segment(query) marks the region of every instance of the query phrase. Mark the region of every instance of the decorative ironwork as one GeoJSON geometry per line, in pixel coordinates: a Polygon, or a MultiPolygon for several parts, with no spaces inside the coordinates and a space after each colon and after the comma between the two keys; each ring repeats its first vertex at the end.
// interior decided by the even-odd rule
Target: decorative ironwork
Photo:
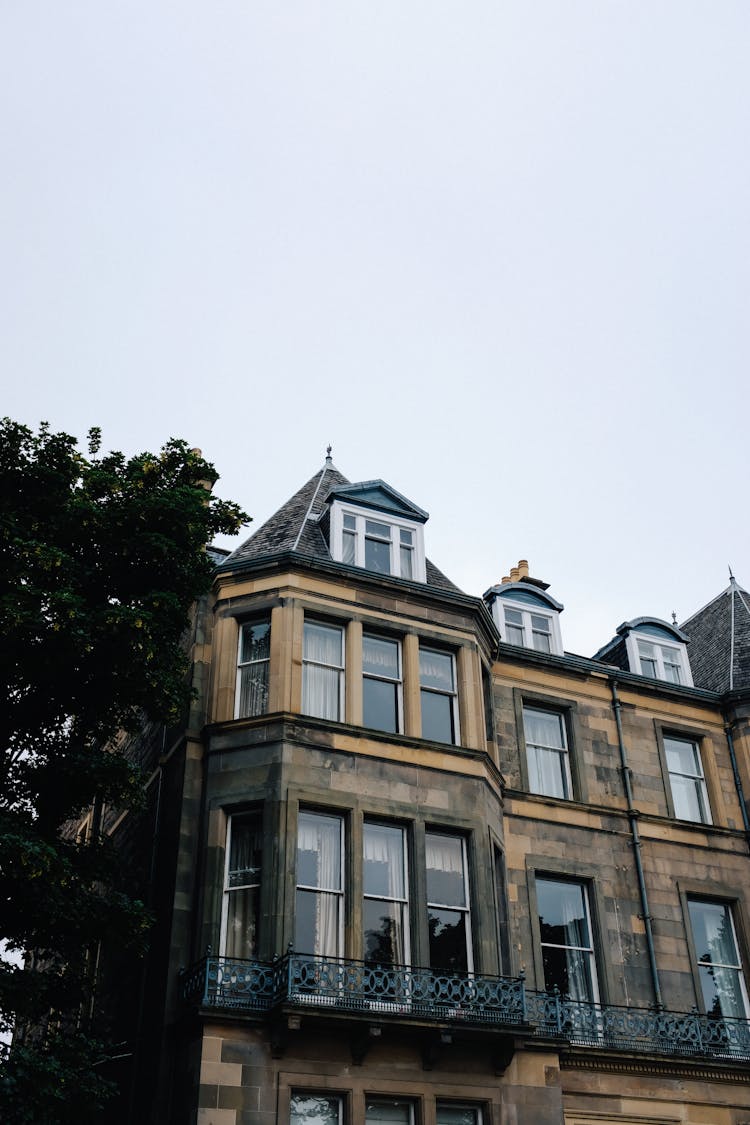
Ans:
{"type": "Polygon", "coordinates": [[[271,963],[209,956],[181,974],[184,1000],[208,1008],[263,1013],[282,1003],[312,1010],[335,1010],[340,1013],[365,1013],[377,1017],[503,1027],[527,1034],[561,1040],[573,1045],[672,1056],[696,1056],[750,1062],[750,1021],[732,1018],[715,1018],[695,1011],[688,1013],[593,1004],[526,989],[523,978],[483,976],[417,967],[379,965],[350,960],[289,954],[271,963]]]}
{"type": "Polygon", "coordinates": [[[529,1023],[535,1027],[537,1034],[567,1040],[571,1044],[665,1055],[715,1057],[750,1061],[750,1022],[743,1019],[711,1016],[694,1011],[687,1013],[631,1007],[605,1006],[563,998],[556,994],[527,992],[526,999],[529,1023]]]}

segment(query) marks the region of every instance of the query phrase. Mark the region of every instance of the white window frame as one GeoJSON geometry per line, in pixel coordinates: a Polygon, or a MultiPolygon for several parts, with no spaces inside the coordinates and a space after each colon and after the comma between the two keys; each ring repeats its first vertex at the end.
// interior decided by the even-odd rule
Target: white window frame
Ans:
{"type": "Polygon", "coordinates": [[[235,718],[252,717],[259,715],[266,714],[268,710],[268,693],[270,686],[270,640],[271,618],[269,613],[258,618],[240,622],[239,626],[235,701],[234,714],[235,718]],[[244,714],[241,710],[242,684],[243,669],[264,663],[267,667],[266,684],[266,699],[264,708],[249,715],[244,714]],[[268,623],[269,653],[267,658],[260,660],[243,661],[242,657],[244,628],[263,623],[268,623]]]}
{"type": "MultiPolygon", "coordinates": [[[[419,655],[423,652],[433,652],[442,656],[449,657],[452,663],[452,675],[453,689],[450,691],[423,684],[420,670],[419,688],[420,694],[420,722],[422,711],[422,692],[448,697],[451,701],[451,711],[453,731],[454,736],[452,741],[444,744],[449,745],[461,745],[461,736],[459,722],[458,692],[457,679],[457,666],[455,654],[429,644],[419,644],[419,655]]],[[[421,737],[426,737],[423,731],[421,737]]]]}
{"type": "MultiPolygon", "coordinates": [[[[233,825],[243,819],[254,818],[258,820],[262,832],[262,814],[260,810],[251,810],[244,813],[233,814],[228,819],[226,837],[220,935],[220,956],[226,956],[228,918],[230,896],[235,892],[255,889],[260,897],[262,886],[262,865],[256,883],[249,883],[239,887],[229,887],[229,881],[233,825]]],[[[257,950],[253,956],[257,956],[257,950]]]]}
{"type": "Polygon", "coordinates": [[[726,1018],[750,1018],[750,1002],[748,996],[747,983],[734,917],[733,902],[719,898],[709,898],[697,895],[687,895],[688,915],[696,958],[695,964],[699,982],[699,1001],[701,1006],[705,1011],[705,1001],[700,970],[709,963],[700,960],[700,952],[695,943],[695,927],[690,905],[703,903],[722,908],[728,918],[737,962],[729,963],[721,963],[711,962],[716,968],[725,969],[737,974],[739,989],[745,1011],[743,1017],[736,1017],[726,1016],[726,1018]]]}
{"type": "MultiPolygon", "coordinates": [[[[378,895],[364,891],[364,871],[363,874],[363,901],[375,901],[392,903],[401,907],[404,950],[404,962],[407,966],[411,964],[410,919],[410,901],[408,840],[406,828],[396,825],[389,825],[374,819],[366,818],[363,822],[363,851],[364,849],[364,835],[368,827],[388,827],[400,832],[401,838],[402,877],[404,892],[404,898],[391,897],[384,895],[378,895]]],[[[363,945],[363,958],[364,956],[364,926],[362,937],[363,945]]]]}
{"type": "Polygon", "coordinates": [[[302,665],[302,713],[314,717],[324,718],[330,721],[341,722],[345,720],[345,679],[346,657],[346,631],[345,626],[306,617],[303,626],[302,665]],[[334,717],[316,715],[312,710],[304,710],[306,670],[309,667],[318,667],[338,670],[338,714],[334,717]],[[341,664],[328,664],[305,656],[305,632],[308,626],[336,631],[340,634],[341,644],[341,664]]]}
{"type": "Polygon", "coordinates": [[[526,767],[529,783],[529,791],[537,795],[567,800],[573,799],[573,791],[566,718],[565,714],[559,711],[530,703],[523,703],[522,714],[526,755],[526,767]],[[530,763],[530,749],[556,753],[560,761],[560,772],[564,791],[562,795],[545,792],[543,788],[532,789],[532,771],[530,763]],[[534,712],[551,716],[558,720],[562,743],[561,746],[550,746],[532,742],[527,732],[526,717],[526,712],[534,712]]]}
{"type": "Polygon", "coordinates": [[[396,733],[402,733],[404,728],[403,719],[403,674],[402,645],[399,640],[368,631],[363,633],[363,669],[362,673],[363,685],[363,709],[364,707],[364,680],[370,680],[379,681],[394,685],[396,690],[396,733]],[[397,679],[390,676],[379,676],[375,673],[364,670],[364,648],[368,639],[385,642],[396,645],[397,651],[397,679]]]}
{"type": "Polygon", "coordinates": [[[670,789],[670,794],[676,818],[686,820],[695,823],[711,825],[713,822],[700,745],[697,740],[670,734],[663,734],[664,758],[669,779],[670,789]],[[693,783],[701,813],[700,818],[686,817],[680,817],[676,805],[673,778],[680,778],[693,783]],[[691,748],[697,765],[697,772],[686,773],[679,770],[674,770],[670,768],[668,755],[669,743],[677,743],[691,748]]]}
{"type": "MultiPolygon", "coordinates": [[[[594,942],[595,937],[593,925],[589,893],[589,887],[584,880],[576,879],[559,878],[553,875],[539,874],[536,877],[537,891],[540,882],[562,886],[574,886],[581,890],[589,941],[589,946],[563,945],[543,940],[541,933],[541,915],[537,904],[537,909],[540,938],[540,950],[542,965],[544,960],[543,949],[548,948],[566,950],[572,950],[587,955],[592,989],[592,996],[586,1002],[597,1004],[601,1001],[598,978],[596,949],[594,942]]],[[[543,988],[547,988],[546,981],[542,980],[543,988]]]]}
{"type": "Polygon", "coordinates": [[[295,871],[295,927],[296,925],[296,904],[299,891],[314,893],[319,899],[323,896],[335,896],[337,904],[337,950],[335,954],[327,954],[305,950],[294,950],[297,952],[314,956],[341,958],[344,954],[345,929],[344,925],[346,878],[345,832],[344,817],[340,813],[300,807],[298,815],[296,850],[299,850],[299,824],[303,817],[322,818],[337,821],[340,835],[339,850],[340,867],[339,872],[339,887],[324,887],[317,885],[302,884],[299,880],[299,872],[295,871]]]}
{"type": "MultiPolygon", "coordinates": [[[[425,843],[430,836],[440,836],[459,841],[461,849],[462,869],[462,879],[464,891],[465,907],[454,903],[441,903],[428,900],[427,905],[428,914],[431,907],[440,910],[448,910],[462,913],[464,918],[464,932],[466,947],[467,972],[473,973],[474,969],[470,887],[467,845],[464,837],[454,833],[437,829],[427,829],[425,836],[425,843]]],[[[438,970],[444,967],[434,966],[438,970]]]]}
{"type": "Polygon", "coordinates": [[[532,616],[544,617],[549,622],[550,654],[561,655],[563,651],[558,612],[541,606],[533,606],[526,602],[517,601],[510,596],[497,596],[494,601],[494,606],[496,610],[495,618],[502,641],[509,644],[517,644],[514,640],[509,640],[505,614],[505,608],[511,609],[521,614],[522,619],[521,626],[524,638],[522,646],[516,646],[540,652],[547,650],[535,648],[532,616]]]}
{"type": "Polygon", "coordinates": [[[423,528],[421,523],[403,518],[389,512],[350,504],[335,500],[331,507],[330,526],[331,554],[335,560],[341,562],[344,558],[343,533],[344,514],[353,517],[355,522],[355,556],[353,565],[365,569],[365,555],[366,521],[371,521],[390,527],[390,576],[403,577],[401,573],[400,531],[404,530],[412,533],[412,575],[406,577],[418,582],[426,582],[426,567],[423,528]]]}
{"type": "Polygon", "coordinates": [[[649,633],[633,630],[626,636],[626,647],[630,668],[636,673],[676,686],[693,686],[693,681],[685,645],[677,641],[672,641],[649,633]],[[642,669],[640,642],[653,647],[657,673],[655,677],[642,669]],[[665,652],[678,658],[672,662],[679,670],[679,683],[669,678],[665,675],[665,652]]]}

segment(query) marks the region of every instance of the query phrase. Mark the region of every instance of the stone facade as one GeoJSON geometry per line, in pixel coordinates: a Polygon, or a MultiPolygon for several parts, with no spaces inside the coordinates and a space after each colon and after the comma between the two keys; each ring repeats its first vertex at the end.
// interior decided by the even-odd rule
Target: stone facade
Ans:
{"type": "Polygon", "coordinates": [[[656,681],[600,661],[503,644],[485,602],[459,592],[428,560],[425,584],[346,564],[327,547],[326,479],[346,497],[347,481],[329,465],[234,555],[218,564],[213,594],[197,609],[193,648],[196,701],[185,729],[166,736],[151,779],[160,795],[151,817],[157,924],[141,1010],[141,1044],[122,1121],[207,1125],[366,1125],[376,1104],[410,1125],[601,1125],[605,1122],[734,1125],[750,1122],[750,1009],[728,1012],[728,990],[743,1003],[750,919],[748,842],[743,794],[750,791],[750,683],[728,694],[656,681]],[[250,817],[254,826],[252,941],[244,958],[228,950],[228,829],[250,817]],[[311,622],[331,629],[342,646],[340,678],[336,716],[320,717],[305,695],[312,662],[304,631],[311,622]],[[383,680],[398,702],[393,732],[365,725],[367,637],[397,643],[400,664],[396,680],[383,680]],[[342,857],[337,885],[305,884],[297,859],[303,813],[340,826],[342,857]],[[708,905],[726,926],[718,950],[731,952],[730,923],[737,961],[713,970],[724,1009],[705,1014],[707,968],[694,931],[695,906],[708,905]],[[400,830],[405,862],[401,885],[372,894],[365,837],[372,825],[400,830]],[[243,625],[270,623],[269,644],[254,675],[265,693],[249,707],[238,693],[238,653],[243,625]],[[314,900],[318,927],[335,900],[337,923],[315,949],[297,948],[300,902],[314,900]],[[425,737],[432,704],[454,724],[445,740],[425,737]],[[675,747],[699,757],[699,778],[674,770],[675,747]],[[452,669],[452,685],[435,687],[430,654],[452,669]],[[372,899],[382,906],[380,955],[373,954],[372,899]],[[405,965],[393,965],[381,950],[394,948],[397,916],[405,965]],[[439,863],[454,896],[436,902],[439,863]],[[709,812],[684,817],[685,793],[709,812]],[[558,732],[542,746],[534,721],[558,732]],[[318,1097],[320,1113],[303,1117],[303,1102],[318,1097]],[[459,860],[434,859],[446,841],[459,860]],[[575,918],[560,919],[574,901],[586,905],[575,918]]]}

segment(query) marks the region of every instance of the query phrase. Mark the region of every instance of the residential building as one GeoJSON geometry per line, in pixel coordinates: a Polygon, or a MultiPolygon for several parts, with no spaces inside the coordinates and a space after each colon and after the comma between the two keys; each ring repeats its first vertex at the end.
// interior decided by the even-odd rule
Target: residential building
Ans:
{"type": "MultiPolygon", "coordinates": [[[[228,1125],[601,1125],[605,1122],[737,1125],[750,1121],[749,875],[746,792],[750,792],[750,600],[736,584],[680,628],[651,617],[635,617],[592,659],[564,652],[563,606],[522,562],[481,598],[461,592],[427,557],[427,512],[380,479],[351,485],[327,457],[323,467],[231,556],[218,555],[214,590],[196,612],[192,650],[196,699],[186,728],[164,734],[151,762],[151,901],[159,917],[143,988],[132,990],[131,1023],[141,1037],[121,1120],[228,1125]]],[[[110,827],[124,834],[127,817],[110,827]]]]}

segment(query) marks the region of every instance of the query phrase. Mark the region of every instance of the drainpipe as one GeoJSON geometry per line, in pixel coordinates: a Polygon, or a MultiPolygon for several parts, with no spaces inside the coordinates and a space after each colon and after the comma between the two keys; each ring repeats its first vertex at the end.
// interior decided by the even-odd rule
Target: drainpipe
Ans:
{"type": "Polygon", "coordinates": [[[622,776],[627,803],[627,810],[638,881],[642,917],[644,923],[649,963],[656,1006],[660,1010],[664,1008],[658,974],[653,937],[652,922],[649,906],[641,854],[641,843],[638,824],[639,813],[634,808],[631,780],[631,771],[628,764],[621,719],[621,705],[618,694],[616,678],[610,677],[613,709],[615,716],[622,776]]]}
{"type": "Polygon", "coordinates": [[[750,833],[750,820],[744,795],[741,777],[739,771],[733,739],[732,732],[732,723],[724,715],[725,721],[724,729],[726,737],[734,779],[742,816],[744,829],[746,833],[750,833]]]}

